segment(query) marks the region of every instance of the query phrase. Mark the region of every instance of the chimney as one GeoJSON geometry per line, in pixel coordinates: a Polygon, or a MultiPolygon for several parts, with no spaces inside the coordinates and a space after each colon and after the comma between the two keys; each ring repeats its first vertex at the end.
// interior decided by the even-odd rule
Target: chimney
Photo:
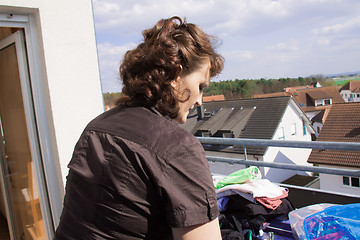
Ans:
{"type": "Polygon", "coordinates": [[[199,121],[203,119],[204,117],[204,109],[203,105],[199,105],[201,106],[197,106],[197,121],[199,121]]]}

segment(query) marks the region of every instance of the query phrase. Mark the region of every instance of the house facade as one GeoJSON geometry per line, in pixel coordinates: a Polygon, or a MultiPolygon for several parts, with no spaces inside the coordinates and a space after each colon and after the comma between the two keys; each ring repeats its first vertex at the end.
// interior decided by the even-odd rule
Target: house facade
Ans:
{"type": "Polygon", "coordinates": [[[313,128],[314,128],[315,132],[315,134],[316,138],[317,138],[326,120],[328,114],[331,108],[332,107],[329,107],[322,110],[311,119],[313,128]]]}
{"type": "Polygon", "coordinates": [[[338,90],[337,87],[322,87],[318,84],[313,85],[315,86],[309,87],[294,87],[290,88],[284,92],[265,94],[254,96],[257,97],[267,97],[282,96],[287,95],[292,96],[313,123],[313,126],[316,132],[316,135],[318,135],[326,119],[328,109],[331,108],[332,104],[341,103],[345,102],[338,90]],[[321,120],[319,116],[319,115],[321,115],[321,120]]]}
{"type": "Polygon", "coordinates": [[[305,89],[313,88],[317,88],[322,87],[320,83],[318,82],[314,82],[310,84],[305,86],[301,86],[287,87],[283,90],[286,92],[294,92],[305,89]]]}
{"type": "Polygon", "coordinates": [[[64,192],[64,184],[68,170],[67,165],[71,157],[74,146],[87,122],[104,110],[99,73],[91,0],[82,0],[74,2],[70,0],[56,1],[22,0],[0,0],[0,147],[0,215],[7,221],[10,239],[51,239],[60,217],[64,192]]]}
{"type": "Polygon", "coordinates": [[[346,102],[360,102],[360,80],[356,81],[350,81],[343,86],[340,90],[340,94],[346,102]]]}
{"type": "MultiPolygon", "coordinates": [[[[314,131],[309,120],[306,115],[290,95],[285,97],[242,99],[236,100],[209,102],[203,103],[203,108],[190,114],[186,123],[181,126],[191,132],[196,136],[215,137],[224,137],[277,140],[288,140],[311,141],[314,131]]],[[[306,161],[311,151],[307,149],[284,148],[274,147],[247,147],[245,157],[243,146],[228,147],[224,146],[204,146],[207,155],[214,156],[231,157],[258,161],[282,163],[290,163],[302,165],[308,165],[306,161]]],[[[298,171],[263,168],[261,168],[263,177],[275,182],[281,182],[296,174],[303,175],[307,175],[307,173],[298,171]]],[[[212,173],[218,175],[227,175],[235,171],[246,167],[241,165],[230,165],[226,163],[210,163],[210,168],[212,173]]]]}
{"type": "Polygon", "coordinates": [[[317,88],[301,89],[297,91],[293,92],[293,96],[296,101],[304,111],[310,119],[311,119],[321,111],[327,108],[336,103],[343,103],[344,101],[338,91],[336,87],[319,87],[317,88]]]}
{"type": "MultiPolygon", "coordinates": [[[[360,142],[360,102],[352,103],[334,104],[330,110],[326,121],[316,141],[348,142],[360,142]]],[[[308,160],[309,163],[324,167],[341,168],[345,169],[360,170],[360,151],[324,150],[317,150],[313,149],[308,160]]],[[[360,195],[360,182],[359,184],[360,177],[340,176],[324,174],[320,174],[320,189],[324,190],[356,195],[360,195]]]]}

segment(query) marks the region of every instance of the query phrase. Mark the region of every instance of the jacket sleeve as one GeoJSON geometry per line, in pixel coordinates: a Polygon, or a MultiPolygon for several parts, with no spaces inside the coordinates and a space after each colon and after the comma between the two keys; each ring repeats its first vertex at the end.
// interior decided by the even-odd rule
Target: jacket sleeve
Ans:
{"type": "Polygon", "coordinates": [[[164,160],[166,162],[164,172],[159,183],[161,189],[161,193],[165,206],[168,224],[172,227],[183,227],[206,223],[216,218],[219,214],[216,202],[216,195],[208,163],[203,147],[195,137],[192,136],[173,147],[171,153],[166,156],[164,160]]]}

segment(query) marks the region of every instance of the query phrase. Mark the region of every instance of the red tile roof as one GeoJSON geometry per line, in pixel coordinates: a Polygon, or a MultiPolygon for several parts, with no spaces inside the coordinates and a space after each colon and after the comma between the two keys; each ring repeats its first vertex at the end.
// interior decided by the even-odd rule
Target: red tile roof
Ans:
{"type": "Polygon", "coordinates": [[[204,96],[203,98],[203,102],[216,101],[221,101],[225,100],[225,99],[224,95],[212,95],[210,96],[204,96]]]}
{"type": "Polygon", "coordinates": [[[291,92],[300,90],[305,89],[320,87],[322,86],[317,82],[314,82],[310,84],[305,86],[300,86],[286,87],[285,90],[287,92],[291,92]]]}
{"type": "Polygon", "coordinates": [[[279,92],[266,94],[262,94],[254,95],[254,98],[274,97],[283,96],[292,96],[295,100],[302,108],[305,112],[320,111],[329,107],[330,106],[315,106],[314,100],[327,99],[332,98],[332,104],[339,103],[343,103],[345,102],[338,91],[337,87],[319,87],[317,88],[310,88],[294,89],[290,92],[279,92]]]}
{"type": "Polygon", "coordinates": [[[276,92],[274,93],[262,94],[258,94],[254,95],[254,98],[260,98],[275,97],[286,96],[290,96],[293,94],[290,92],[276,92]]]}
{"type": "MultiPolygon", "coordinates": [[[[330,110],[325,123],[316,141],[350,142],[360,142],[360,102],[351,103],[334,104],[330,110]]],[[[320,164],[354,167],[360,168],[360,151],[325,150],[313,150],[308,160],[309,163],[320,164]]]]}
{"type": "Polygon", "coordinates": [[[340,91],[343,90],[349,90],[354,93],[355,92],[360,92],[360,80],[358,81],[350,81],[343,86],[340,90],[340,91]]]}
{"type": "Polygon", "coordinates": [[[315,100],[331,98],[332,100],[332,104],[340,103],[344,103],[345,102],[343,98],[341,96],[337,88],[338,87],[323,87],[319,88],[313,88],[300,90],[293,93],[294,98],[303,109],[306,112],[320,110],[327,108],[323,106],[315,106],[314,103],[315,100]]]}
{"type": "Polygon", "coordinates": [[[331,107],[331,106],[326,108],[321,111],[310,120],[313,122],[318,122],[324,124],[325,122],[331,107]]]}

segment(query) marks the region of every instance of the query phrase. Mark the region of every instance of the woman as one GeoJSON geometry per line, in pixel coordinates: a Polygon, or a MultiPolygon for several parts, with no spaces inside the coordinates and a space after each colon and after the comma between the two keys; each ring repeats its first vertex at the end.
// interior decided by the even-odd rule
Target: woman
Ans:
{"type": "Polygon", "coordinates": [[[218,74],[223,69],[223,61],[221,56],[214,52],[210,36],[206,34],[196,25],[187,23],[178,17],[160,20],[152,29],[143,30],[144,42],[126,53],[120,68],[120,76],[123,82],[123,97],[118,101],[118,106],[102,114],[89,123],[77,143],[69,166],[63,212],[54,239],[177,239],[208,239],[222,239],[217,218],[219,214],[216,202],[216,197],[208,164],[202,146],[194,136],[181,128],[178,124],[184,123],[190,110],[197,105],[201,105],[203,89],[208,86],[210,78],[218,74]]]}

